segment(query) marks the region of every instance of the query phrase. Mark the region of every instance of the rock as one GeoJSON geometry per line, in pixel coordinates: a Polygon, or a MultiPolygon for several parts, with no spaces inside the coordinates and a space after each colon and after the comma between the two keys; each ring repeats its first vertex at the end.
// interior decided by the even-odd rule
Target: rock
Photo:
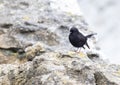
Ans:
{"type": "Polygon", "coordinates": [[[40,53],[44,53],[45,51],[45,49],[44,49],[42,44],[39,42],[38,43],[34,44],[36,45],[30,46],[25,49],[26,57],[28,60],[29,61],[33,60],[34,57],[38,55],[40,55],[40,53]]]}
{"type": "Polygon", "coordinates": [[[108,80],[105,75],[101,72],[97,72],[93,75],[95,75],[96,83],[97,85],[119,85],[119,83],[117,84],[114,82],[111,81],[113,80],[108,80]]]}
{"type": "Polygon", "coordinates": [[[116,75],[110,75],[112,74],[114,74],[111,72],[117,72],[118,68],[116,66],[107,66],[103,67],[102,64],[99,64],[100,67],[98,69],[98,65],[87,57],[81,57],[80,55],[76,54],[73,55],[73,57],[61,57],[65,54],[62,53],[50,52],[42,54],[40,56],[36,56],[33,60],[34,61],[23,63],[25,64],[17,65],[7,65],[7,67],[6,69],[6,65],[2,65],[1,64],[0,69],[2,69],[0,72],[0,79],[1,83],[0,84],[5,83],[5,85],[33,85],[31,84],[37,85],[41,84],[42,85],[58,85],[56,84],[63,85],[100,85],[104,85],[102,84],[109,85],[119,85],[119,81],[118,81],[120,78],[118,72],[116,75]],[[112,73],[110,74],[108,73],[108,71],[112,73]],[[110,76],[111,76],[113,77],[111,78],[110,76]],[[113,68],[113,67],[114,67],[114,71],[113,68]],[[115,67],[116,67],[116,71],[115,68],[115,67]],[[112,79],[113,78],[115,79],[112,79]]]}
{"type": "Polygon", "coordinates": [[[15,55],[14,54],[10,56],[7,56],[2,53],[0,53],[0,64],[10,64],[14,63],[17,59],[15,55]]]}
{"type": "MultiPolygon", "coordinates": [[[[75,26],[81,31],[85,34],[93,33],[89,29],[88,25],[85,21],[81,14],[79,14],[75,15],[73,12],[68,10],[66,11],[62,8],[60,7],[64,7],[67,8],[72,6],[66,3],[66,1],[60,0],[29,0],[15,0],[17,1],[9,0],[5,0],[0,2],[0,7],[3,7],[0,11],[0,20],[1,18],[0,25],[0,61],[0,85],[103,85],[103,84],[107,85],[107,83],[111,85],[119,85],[120,83],[120,66],[112,65],[108,65],[110,64],[101,58],[102,56],[98,53],[94,53],[93,50],[97,50],[95,48],[95,38],[90,40],[90,45],[91,49],[81,50],[81,52],[79,53],[73,52],[74,48],[69,43],[68,37],[69,33],[69,29],[71,26],[75,26]],[[62,6],[58,6],[61,5],[57,2],[59,2],[63,3],[62,6]]],[[[73,0],[70,0],[69,4],[70,4],[71,1],[74,2],[73,0]]]]}
{"type": "Polygon", "coordinates": [[[87,52],[87,56],[91,59],[99,58],[101,56],[97,53],[91,52],[87,52]]]}
{"type": "Polygon", "coordinates": [[[0,48],[6,49],[11,48],[20,48],[19,42],[13,37],[5,34],[1,35],[0,36],[0,48]]]}
{"type": "MultiPolygon", "coordinates": [[[[114,68],[117,66],[106,66],[107,68],[108,69],[103,69],[103,65],[102,67],[100,63],[100,70],[95,64],[95,63],[90,60],[87,56],[83,58],[77,54],[74,55],[74,57],[60,57],[64,54],[61,53],[50,52],[42,54],[41,55],[34,58],[33,61],[29,62],[19,65],[7,65],[7,69],[4,64],[0,66],[0,69],[2,69],[0,72],[0,79],[1,83],[0,84],[5,83],[5,85],[33,85],[31,84],[37,85],[41,84],[42,85],[58,85],[56,84],[63,85],[101,85],[119,85],[119,81],[118,81],[120,78],[118,75],[114,76],[108,73],[109,70],[113,75],[112,71],[113,69],[111,68],[115,67],[114,68]],[[114,78],[116,79],[111,79],[114,78]]],[[[117,72],[118,68],[115,69],[114,72],[117,72]]]]}
{"type": "Polygon", "coordinates": [[[3,24],[0,25],[2,28],[9,28],[13,26],[13,24],[9,23],[5,23],[3,24]]]}

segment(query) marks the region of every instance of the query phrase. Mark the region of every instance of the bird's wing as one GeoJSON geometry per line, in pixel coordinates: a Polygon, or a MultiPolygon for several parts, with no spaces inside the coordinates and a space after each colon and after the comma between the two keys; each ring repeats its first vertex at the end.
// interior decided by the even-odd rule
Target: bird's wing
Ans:
{"type": "Polygon", "coordinates": [[[86,42],[86,37],[80,34],[77,36],[81,43],[82,42],[86,42]]]}

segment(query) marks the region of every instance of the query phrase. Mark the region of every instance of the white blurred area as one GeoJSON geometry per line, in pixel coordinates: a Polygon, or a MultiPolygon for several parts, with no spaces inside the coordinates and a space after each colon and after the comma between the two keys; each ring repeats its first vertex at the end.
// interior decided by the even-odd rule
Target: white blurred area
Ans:
{"type": "Polygon", "coordinates": [[[62,11],[78,15],[83,15],[87,22],[90,26],[92,31],[97,32],[98,36],[97,34],[98,42],[98,46],[100,46],[101,50],[101,52],[104,56],[103,55],[104,59],[108,59],[111,63],[120,64],[120,36],[119,38],[120,34],[120,0],[50,0],[52,1],[51,6],[52,7],[55,9],[60,9],[56,11],[62,11]]]}
{"type": "Polygon", "coordinates": [[[98,33],[97,38],[98,36],[98,44],[101,48],[102,53],[104,53],[106,59],[110,59],[109,60],[111,63],[120,64],[120,0],[78,0],[78,3],[80,7],[87,22],[87,24],[88,22],[91,28],[92,26],[91,30],[96,32],[98,33]]]}

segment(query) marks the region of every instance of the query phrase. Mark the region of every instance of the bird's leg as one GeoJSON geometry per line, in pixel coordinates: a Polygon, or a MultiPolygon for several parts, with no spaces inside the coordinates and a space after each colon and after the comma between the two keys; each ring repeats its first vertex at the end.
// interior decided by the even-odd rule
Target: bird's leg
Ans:
{"type": "Polygon", "coordinates": [[[85,49],[84,45],[82,48],[85,49]]]}
{"type": "Polygon", "coordinates": [[[88,48],[90,49],[90,48],[87,42],[85,43],[88,48]]]}
{"type": "Polygon", "coordinates": [[[79,53],[81,49],[82,48],[78,48],[77,51],[77,53],[79,53]]]}
{"type": "Polygon", "coordinates": [[[78,48],[77,53],[82,57],[86,55],[81,51],[81,48],[78,48]]]}

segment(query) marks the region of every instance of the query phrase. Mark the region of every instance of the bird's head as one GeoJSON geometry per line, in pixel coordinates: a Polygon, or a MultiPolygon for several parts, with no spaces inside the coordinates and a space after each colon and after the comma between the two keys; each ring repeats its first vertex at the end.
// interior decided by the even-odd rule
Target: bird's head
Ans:
{"type": "Polygon", "coordinates": [[[72,27],[70,30],[70,33],[77,32],[79,32],[77,28],[76,27],[72,27]]]}

